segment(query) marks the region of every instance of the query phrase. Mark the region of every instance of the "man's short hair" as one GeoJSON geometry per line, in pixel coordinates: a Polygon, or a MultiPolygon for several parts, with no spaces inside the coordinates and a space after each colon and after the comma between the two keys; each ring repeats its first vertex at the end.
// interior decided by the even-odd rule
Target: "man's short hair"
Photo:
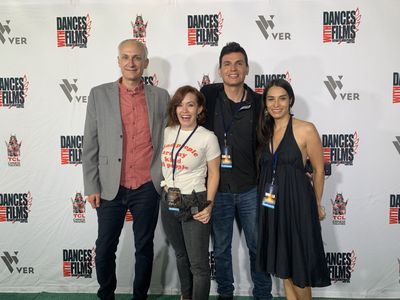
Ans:
{"type": "Polygon", "coordinates": [[[229,42],[222,48],[219,59],[219,65],[220,69],[222,65],[222,60],[223,56],[224,56],[231,53],[239,52],[243,54],[245,58],[245,62],[247,67],[248,65],[248,58],[245,50],[244,49],[239,43],[235,42],[229,42]]]}
{"type": "Polygon", "coordinates": [[[122,41],[121,41],[118,46],[118,55],[119,55],[121,48],[125,43],[132,42],[139,46],[140,47],[144,50],[144,59],[147,59],[148,57],[148,50],[145,44],[137,40],[133,39],[126,39],[122,41]]]}

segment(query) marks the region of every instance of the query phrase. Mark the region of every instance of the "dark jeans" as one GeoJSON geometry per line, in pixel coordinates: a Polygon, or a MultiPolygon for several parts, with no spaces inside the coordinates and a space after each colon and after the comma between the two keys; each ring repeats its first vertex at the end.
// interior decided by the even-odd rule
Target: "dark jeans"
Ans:
{"type": "Polygon", "coordinates": [[[95,259],[97,278],[100,287],[97,294],[100,299],[114,299],[114,293],[117,285],[116,274],[116,252],[120,234],[124,224],[124,220],[127,209],[129,209],[134,218],[132,226],[134,234],[135,251],[135,276],[133,284],[133,295],[134,299],[146,299],[151,279],[154,252],[153,245],[154,231],[157,223],[159,207],[159,195],[155,189],[152,182],[149,182],[136,189],[128,189],[121,186],[116,197],[112,201],[102,200],[99,208],[97,208],[98,224],[98,237],[96,241],[96,255],[95,259]]]}
{"type": "Polygon", "coordinates": [[[184,299],[203,300],[207,300],[209,296],[210,286],[209,246],[209,240],[211,227],[210,223],[204,224],[198,221],[192,219],[188,221],[179,221],[176,217],[176,213],[169,211],[166,202],[161,200],[161,218],[164,230],[168,240],[171,244],[175,252],[177,267],[181,285],[181,293],[184,299]]]}
{"type": "Polygon", "coordinates": [[[217,193],[214,205],[212,217],[212,225],[215,265],[216,271],[216,281],[218,285],[217,291],[219,295],[232,298],[234,289],[233,282],[234,282],[232,266],[232,257],[231,250],[232,244],[233,226],[236,209],[242,226],[250,256],[250,267],[252,280],[254,284],[253,293],[254,298],[259,299],[272,299],[271,292],[272,282],[269,274],[255,271],[255,267],[257,244],[258,218],[258,211],[259,207],[256,188],[254,188],[249,191],[237,194],[231,193],[217,193]]]}

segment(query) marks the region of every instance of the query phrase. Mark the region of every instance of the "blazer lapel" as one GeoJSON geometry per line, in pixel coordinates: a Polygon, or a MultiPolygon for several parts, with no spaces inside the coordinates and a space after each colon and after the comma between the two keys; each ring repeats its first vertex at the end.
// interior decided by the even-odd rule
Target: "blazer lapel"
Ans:
{"type": "Polygon", "coordinates": [[[108,100],[110,101],[111,111],[111,115],[118,120],[118,125],[119,123],[122,129],[121,112],[121,108],[119,102],[119,96],[118,81],[114,82],[113,83],[107,91],[108,100]]]}
{"type": "Polygon", "coordinates": [[[153,126],[155,111],[155,95],[154,93],[149,86],[145,85],[144,88],[146,101],[148,114],[149,126],[152,139],[153,137],[153,126]]]}

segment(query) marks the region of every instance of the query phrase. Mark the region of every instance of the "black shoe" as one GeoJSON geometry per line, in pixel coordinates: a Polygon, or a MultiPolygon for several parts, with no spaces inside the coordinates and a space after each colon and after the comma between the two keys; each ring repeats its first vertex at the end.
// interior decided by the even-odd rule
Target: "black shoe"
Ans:
{"type": "Polygon", "coordinates": [[[233,296],[228,296],[218,295],[217,300],[233,300],[233,296]]]}

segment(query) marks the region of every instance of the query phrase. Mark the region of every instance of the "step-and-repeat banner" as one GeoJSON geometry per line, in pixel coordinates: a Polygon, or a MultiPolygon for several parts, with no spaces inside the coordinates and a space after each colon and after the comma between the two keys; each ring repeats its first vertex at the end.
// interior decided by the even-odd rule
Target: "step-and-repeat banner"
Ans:
{"type": "MultiPolygon", "coordinates": [[[[322,223],[323,237],[333,286],[313,290],[314,295],[322,297],[361,297],[400,298],[400,131],[400,1],[317,1],[245,1],[7,1],[0,4],[0,291],[96,292],[97,286],[94,260],[97,229],[96,212],[90,208],[83,195],[81,156],[84,141],[83,128],[88,95],[91,87],[118,79],[117,46],[122,39],[134,38],[145,42],[149,49],[150,64],[143,78],[145,83],[165,88],[172,94],[180,85],[189,84],[199,88],[205,84],[221,81],[218,75],[218,59],[220,50],[227,42],[237,41],[245,48],[249,57],[250,72],[245,82],[259,93],[271,78],[282,77],[291,82],[296,94],[294,116],[315,123],[321,137],[325,159],[331,166],[327,173],[323,202],[328,216],[322,223]]],[[[173,250],[166,240],[160,221],[156,230],[154,269],[150,293],[179,294],[179,286],[173,250]]],[[[132,234],[132,216],[127,215],[118,250],[117,268],[119,293],[130,293],[133,275],[134,249],[132,234]]],[[[245,241],[239,228],[235,227],[233,253],[236,294],[249,295],[252,287],[245,241]]],[[[282,281],[274,279],[274,295],[282,294],[282,281]]],[[[216,283],[212,281],[212,294],[216,293],[216,283]]],[[[210,262],[213,267],[213,255],[210,247],[210,262]]]]}

